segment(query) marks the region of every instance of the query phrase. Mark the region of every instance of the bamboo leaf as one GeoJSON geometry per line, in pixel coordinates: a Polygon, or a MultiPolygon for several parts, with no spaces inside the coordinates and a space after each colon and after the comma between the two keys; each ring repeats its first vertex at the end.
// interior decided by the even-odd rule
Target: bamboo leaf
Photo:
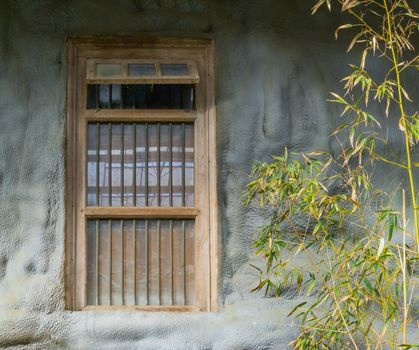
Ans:
{"type": "Polygon", "coordinates": [[[307,304],[307,302],[303,302],[294,307],[288,315],[288,317],[292,315],[296,311],[303,306],[307,304]]]}
{"type": "Polygon", "coordinates": [[[345,24],[340,26],[336,29],[335,34],[335,39],[339,39],[338,38],[339,31],[353,27],[353,24],[345,24]]]}
{"type": "Polygon", "coordinates": [[[381,255],[382,253],[384,248],[385,242],[384,238],[381,238],[380,241],[379,246],[377,252],[377,260],[381,255]]]}

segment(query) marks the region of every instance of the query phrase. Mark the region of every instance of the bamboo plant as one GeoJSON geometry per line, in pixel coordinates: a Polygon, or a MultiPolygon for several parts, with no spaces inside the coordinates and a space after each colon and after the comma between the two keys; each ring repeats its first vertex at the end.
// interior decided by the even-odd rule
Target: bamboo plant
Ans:
{"type": "Polygon", "coordinates": [[[338,27],[336,38],[341,30],[352,30],[354,34],[348,51],[361,47],[360,63],[351,65],[351,73],[344,78],[344,94],[333,93],[331,101],[343,106],[342,123],[332,134],[339,148],[338,156],[317,152],[296,155],[287,153],[274,157],[273,162],[256,164],[247,188],[245,205],[255,200],[270,213],[268,223],[261,229],[255,242],[257,253],[264,259],[264,268],[256,267],[260,273],[260,281],[254,290],[264,290],[266,295],[280,296],[285,287],[294,286],[308,298],[289,313],[298,318],[301,324],[299,336],[291,344],[294,349],[407,349],[419,346],[409,343],[408,327],[415,327],[417,320],[415,301],[415,264],[419,254],[418,194],[413,171],[419,164],[413,157],[413,149],[419,142],[419,115],[403,82],[403,74],[418,74],[419,58],[413,45],[413,39],[419,28],[419,16],[405,0],[319,0],[313,8],[313,13],[325,6],[330,10],[337,5],[354,21],[338,27]],[[400,168],[406,175],[408,186],[405,190],[402,185],[389,195],[374,185],[374,168],[379,161],[400,168]],[[404,144],[404,157],[391,159],[377,151],[387,144],[381,125],[386,118],[390,121],[397,118],[400,138],[404,144]],[[309,263],[310,269],[291,268],[289,263],[301,254],[309,263]],[[383,76],[373,78],[368,69],[368,61],[382,64],[383,76]],[[374,116],[371,111],[372,104],[383,105],[384,118],[374,116]],[[398,190],[402,193],[402,208],[393,209],[398,190]],[[410,197],[411,206],[406,206],[406,192],[410,197]],[[413,229],[409,230],[408,219],[413,221],[413,229]]]}

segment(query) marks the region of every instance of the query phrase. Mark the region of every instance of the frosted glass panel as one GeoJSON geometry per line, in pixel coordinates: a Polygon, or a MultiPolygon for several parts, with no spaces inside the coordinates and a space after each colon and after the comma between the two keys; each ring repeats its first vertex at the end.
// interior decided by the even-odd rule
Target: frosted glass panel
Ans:
{"type": "Polygon", "coordinates": [[[155,64],[129,64],[128,67],[128,75],[131,76],[152,76],[156,74],[155,64]]]}
{"type": "Polygon", "coordinates": [[[161,64],[161,72],[163,76],[182,76],[187,75],[189,74],[187,64],[161,64]]]}
{"type": "Polygon", "coordinates": [[[114,76],[118,76],[122,75],[122,65],[120,64],[115,64],[107,63],[99,64],[100,63],[96,64],[96,72],[97,76],[106,77],[114,76]]]}

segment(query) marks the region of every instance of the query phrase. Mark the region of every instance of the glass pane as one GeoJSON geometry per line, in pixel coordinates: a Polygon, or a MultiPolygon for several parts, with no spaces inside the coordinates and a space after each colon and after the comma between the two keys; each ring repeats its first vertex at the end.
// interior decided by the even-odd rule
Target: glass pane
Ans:
{"type": "Polygon", "coordinates": [[[161,64],[161,72],[163,76],[184,76],[189,74],[187,64],[161,64]]]}
{"type": "Polygon", "coordinates": [[[101,77],[120,76],[122,75],[122,65],[120,64],[106,63],[100,63],[96,64],[96,75],[101,77]]]}
{"type": "Polygon", "coordinates": [[[122,170],[123,172],[122,162],[123,158],[122,157],[121,128],[121,124],[112,124],[112,136],[111,140],[112,144],[111,171],[111,206],[120,206],[123,204],[122,189],[123,177],[122,170]]]}
{"type": "Polygon", "coordinates": [[[124,196],[124,206],[134,206],[134,183],[133,179],[134,157],[134,128],[133,124],[124,124],[124,134],[123,141],[124,139],[123,156],[123,166],[124,186],[123,190],[124,196]]]}
{"type": "Polygon", "coordinates": [[[191,110],[195,109],[195,84],[126,84],[122,85],[118,84],[88,84],[87,109],[176,109],[191,110]]]}
{"type": "Polygon", "coordinates": [[[110,98],[111,108],[116,109],[121,108],[122,106],[123,100],[122,102],[122,97],[121,93],[122,93],[121,89],[121,85],[117,84],[112,84],[114,85],[110,85],[110,94],[111,92],[110,98]]]}
{"type": "Polygon", "coordinates": [[[99,96],[100,98],[100,86],[102,85],[88,85],[87,92],[87,109],[99,109],[100,107],[99,96]]]}
{"type": "Polygon", "coordinates": [[[98,182],[99,160],[99,150],[98,144],[99,140],[98,137],[99,124],[88,124],[88,139],[87,162],[87,205],[92,206],[98,205],[98,199],[97,186],[98,182]]]}
{"type": "Polygon", "coordinates": [[[185,123],[88,123],[87,177],[87,205],[92,206],[194,206],[194,174],[195,170],[194,159],[194,124],[185,123]]]}
{"type": "Polygon", "coordinates": [[[147,159],[148,155],[147,140],[147,131],[148,125],[144,124],[136,124],[136,158],[135,165],[136,193],[136,206],[146,206],[146,193],[148,185],[147,183],[148,179],[147,159]]]}
{"type": "Polygon", "coordinates": [[[107,206],[111,204],[111,189],[110,185],[111,173],[111,146],[109,141],[110,139],[111,124],[100,123],[99,126],[100,134],[99,151],[100,155],[99,170],[99,206],[107,206]]]}
{"type": "Polygon", "coordinates": [[[158,161],[159,161],[159,152],[158,145],[159,141],[158,136],[158,130],[157,124],[149,124],[148,127],[148,201],[147,206],[159,206],[158,192],[160,169],[158,161]]]}
{"type": "Polygon", "coordinates": [[[194,207],[194,173],[195,169],[194,162],[194,132],[193,125],[189,124],[185,124],[185,176],[185,205],[190,207],[194,207]]]}
{"type": "Polygon", "coordinates": [[[170,198],[171,194],[171,183],[170,179],[171,171],[170,163],[171,159],[171,139],[170,134],[172,126],[171,124],[161,124],[160,129],[160,187],[160,206],[171,206],[171,202],[170,198]]]}
{"type": "Polygon", "coordinates": [[[128,67],[128,75],[131,76],[152,76],[156,74],[155,64],[129,64],[128,67]]]}
{"type": "Polygon", "coordinates": [[[183,129],[181,124],[174,124],[172,128],[173,135],[172,136],[172,196],[173,206],[183,206],[184,191],[183,184],[183,137],[182,133],[183,129]]]}
{"type": "MultiPolygon", "coordinates": [[[[102,109],[111,108],[112,104],[111,105],[112,99],[112,85],[102,84],[103,85],[98,85],[98,89],[96,86],[96,91],[99,95],[97,99],[95,99],[99,101],[99,108],[102,109]]],[[[88,88],[95,86],[93,85],[88,88]]]]}

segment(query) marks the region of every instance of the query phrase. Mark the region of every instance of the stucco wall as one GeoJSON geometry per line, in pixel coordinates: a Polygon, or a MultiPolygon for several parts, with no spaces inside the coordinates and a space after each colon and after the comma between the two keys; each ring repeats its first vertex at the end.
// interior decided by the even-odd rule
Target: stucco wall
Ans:
{"type": "MultiPolygon", "coordinates": [[[[64,348],[87,349],[285,349],[296,332],[286,315],[301,299],[290,296],[274,301],[249,293],[258,278],[248,262],[253,259],[251,240],[261,220],[256,208],[242,208],[242,192],[253,162],[283,151],[285,146],[294,151],[317,149],[331,150],[328,134],[338,123],[338,107],[325,103],[329,91],[337,89],[337,81],[344,73],[345,62],[349,62],[343,45],[333,41],[333,30],[342,20],[338,14],[310,16],[311,0],[0,0],[0,346],[33,349],[64,348]],[[170,36],[206,37],[215,38],[217,83],[216,87],[219,182],[221,253],[222,261],[220,288],[221,312],[214,314],[196,314],[64,312],[63,284],[64,222],[64,165],[66,90],[66,36],[145,34],[170,36]]],[[[384,185],[401,181],[400,174],[387,172],[382,178],[384,185]]],[[[418,92],[418,84],[413,81],[410,86],[418,92]]]]}

